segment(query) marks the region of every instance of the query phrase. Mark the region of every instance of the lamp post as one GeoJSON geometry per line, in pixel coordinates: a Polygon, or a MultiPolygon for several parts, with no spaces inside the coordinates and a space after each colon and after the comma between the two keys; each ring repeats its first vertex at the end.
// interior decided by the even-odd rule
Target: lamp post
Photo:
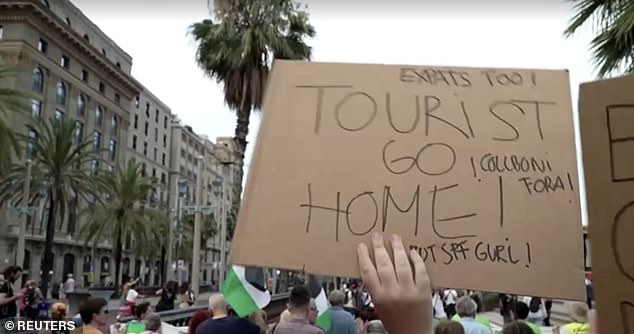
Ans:
{"type": "Polygon", "coordinates": [[[179,287],[182,286],[182,274],[179,267],[180,258],[178,250],[182,246],[183,238],[182,216],[183,212],[182,198],[187,192],[188,185],[187,180],[183,179],[179,179],[178,184],[177,212],[178,245],[176,248],[176,262],[175,266],[178,283],[179,287]]]}
{"type": "Polygon", "coordinates": [[[203,155],[198,157],[199,164],[198,167],[198,173],[196,181],[196,207],[194,219],[193,251],[192,262],[191,286],[194,296],[198,296],[200,281],[200,257],[201,239],[200,237],[201,233],[202,213],[200,209],[203,193],[202,186],[204,159],[203,155]]]}
{"type": "MultiPolygon", "coordinates": [[[[231,166],[234,162],[230,162],[226,163],[222,163],[225,168],[223,168],[222,189],[222,209],[221,232],[221,246],[220,270],[219,285],[219,291],[222,291],[223,286],[226,273],[226,255],[227,213],[227,203],[228,199],[227,188],[227,181],[225,169],[227,166],[231,166]]],[[[229,167],[230,171],[230,178],[233,179],[233,168],[229,167]]]]}

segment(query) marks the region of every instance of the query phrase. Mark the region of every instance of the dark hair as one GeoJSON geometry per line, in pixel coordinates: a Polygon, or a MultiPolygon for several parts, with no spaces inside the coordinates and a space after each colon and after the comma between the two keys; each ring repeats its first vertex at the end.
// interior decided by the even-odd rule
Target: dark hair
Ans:
{"type": "Polygon", "coordinates": [[[529,307],[526,303],[520,301],[516,303],[516,311],[518,319],[522,320],[526,320],[530,312],[529,307]]]}
{"type": "Polygon", "coordinates": [[[476,303],[477,307],[476,313],[480,312],[484,312],[484,308],[482,300],[479,295],[475,294],[471,294],[470,296],[472,300],[476,303]]]}
{"type": "Polygon", "coordinates": [[[149,302],[142,302],[135,306],[134,311],[136,317],[139,318],[144,314],[147,312],[151,305],[149,302]]]}
{"type": "Polygon", "coordinates": [[[197,329],[200,324],[211,317],[210,311],[206,310],[200,310],[198,311],[192,315],[188,324],[188,333],[191,334],[195,334],[197,329]]]}
{"type": "Polygon", "coordinates": [[[448,320],[445,320],[438,323],[434,330],[434,334],[465,334],[465,332],[464,328],[460,322],[448,320]]]}
{"type": "Polygon", "coordinates": [[[502,333],[503,334],[533,334],[531,327],[522,321],[514,321],[504,326],[502,333]]]}
{"type": "Polygon", "coordinates": [[[3,274],[6,280],[11,280],[14,275],[19,272],[21,272],[23,271],[21,267],[13,265],[8,267],[4,270],[3,274]]]}
{"type": "Polygon", "coordinates": [[[93,297],[88,299],[82,303],[79,309],[79,313],[84,324],[89,324],[92,320],[94,315],[100,313],[102,308],[108,305],[108,303],[105,299],[93,297]]]}
{"type": "Polygon", "coordinates": [[[171,293],[172,294],[176,293],[178,288],[178,283],[175,281],[171,280],[167,282],[166,287],[167,292],[171,293]]]}
{"type": "Polygon", "coordinates": [[[310,293],[306,286],[300,285],[293,288],[290,293],[289,303],[291,307],[299,308],[304,307],[310,304],[310,293]]]}

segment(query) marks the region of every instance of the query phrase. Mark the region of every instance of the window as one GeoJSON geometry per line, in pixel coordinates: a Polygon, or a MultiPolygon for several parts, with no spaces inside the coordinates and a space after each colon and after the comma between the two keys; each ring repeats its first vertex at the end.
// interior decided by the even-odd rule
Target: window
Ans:
{"type": "Polygon", "coordinates": [[[101,133],[98,131],[94,131],[93,136],[93,150],[96,151],[100,150],[101,148],[101,133]]]}
{"type": "Polygon", "coordinates": [[[64,114],[64,112],[58,109],[56,109],[54,115],[54,119],[57,121],[61,120],[63,118],[64,114]]]}
{"type": "Polygon", "coordinates": [[[4,38],[3,37],[3,27],[4,26],[0,25],[0,39],[4,38]]]}
{"type": "Polygon", "coordinates": [[[156,178],[156,169],[154,168],[152,168],[152,177],[155,178],[156,178]]]}
{"type": "Polygon", "coordinates": [[[33,118],[37,118],[41,117],[42,109],[42,102],[38,100],[32,99],[31,102],[31,106],[32,116],[33,118]]]}
{"type": "Polygon", "coordinates": [[[117,93],[115,93],[114,98],[114,102],[118,105],[120,105],[120,95],[117,93]]]}
{"type": "Polygon", "coordinates": [[[138,115],[134,115],[134,124],[133,122],[134,129],[138,129],[138,115]]]}
{"type": "Polygon", "coordinates": [[[68,56],[63,55],[61,56],[60,65],[63,67],[67,69],[70,67],[70,60],[68,56]]]}
{"type": "Polygon", "coordinates": [[[78,97],[77,102],[77,115],[82,117],[85,115],[86,101],[86,97],[82,94],[81,93],[78,97]]]}
{"type": "Polygon", "coordinates": [[[144,142],[143,154],[146,155],[147,155],[147,149],[148,145],[147,142],[144,142]]]}
{"type": "Polygon", "coordinates": [[[118,116],[114,115],[111,119],[111,133],[114,137],[115,136],[118,134],[118,116]]]}
{"type": "Polygon", "coordinates": [[[116,66],[119,68],[121,68],[121,64],[118,62],[116,62],[116,66]]]}
{"type": "Polygon", "coordinates": [[[114,172],[114,168],[113,165],[109,164],[107,166],[107,170],[109,173],[113,173],[114,172]]]}
{"type": "Polygon", "coordinates": [[[61,105],[65,105],[66,99],[67,89],[66,85],[63,81],[59,81],[57,84],[56,91],[56,102],[61,105]]]}
{"type": "Polygon", "coordinates": [[[84,125],[82,122],[76,121],[75,126],[75,132],[74,134],[76,143],[80,144],[83,140],[84,125]]]}
{"type": "Polygon", "coordinates": [[[164,126],[163,124],[164,129],[167,129],[168,122],[168,118],[166,115],[164,118],[164,126]]]}
{"type": "Polygon", "coordinates": [[[166,154],[164,153],[162,153],[162,165],[165,166],[166,164],[166,154]]]}
{"type": "Polygon", "coordinates": [[[65,20],[67,24],[67,25],[71,26],[71,22],[69,18],[67,17],[66,16],[65,20]]]}
{"type": "Polygon", "coordinates": [[[29,129],[27,134],[28,136],[28,141],[26,147],[27,152],[26,152],[28,157],[34,157],[36,153],[35,144],[36,139],[37,140],[38,136],[37,132],[33,129],[29,129]]]}
{"type": "Polygon", "coordinates": [[[157,142],[158,142],[158,128],[153,129],[155,130],[154,133],[154,141],[157,142]]]}
{"type": "Polygon", "coordinates": [[[167,136],[165,133],[163,136],[163,147],[166,148],[167,148],[167,136]]]}
{"type": "Polygon", "coordinates": [[[42,69],[39,67],[37,67],[33,70],[32,75],[32,89],[37,92],[43,92],[44,79],[44,75],[42,69]]]}
{"type": "Polygon", "coordinates": [[[135,107],[138,109],[140,105],[140,97],[137,95],[135,98],[135,107]]]}
{"type": "Polygon", "coordinates": [[[146,107],[145,109],[146,117],[150,118],[148,117],[150,117],[149,108],[150,110],[150,105],[147,101],[146,103],[146,107]]]}
{"type": "Polygon", "coordinates": [[[137,148],[137,136],[135,135],[133,135],[132,140],[132,147],[135,151],[137,148]]]}
{"type": "Polygon", "coordinates": [[[98,174],[99,162],[96,160],[92,160],[91,163],[91,174],[92,176],[96,176],[98,174]]]}
{"type": "Polygon", "coordinates": [[[155,121],[158,125],[159,121],[159,113],[160,113],[159,109],[156,109],[155,114],[155,121]]]}
{"type": "Polygon", "coordinates": [[[154,161],[158,161],[158,151],[156,147],[153,150],[154,155],[153,156],[154,161]]]}
{"type": "Polygon", "coordinates": [[[110,139],[109,144],[109,157],[112,161],[116,160],[116,157],[117,143],[115,139],[110,139]]]}
{"type": "Polygon", "coordinates": [[[96,110],[95,111],[95,126],[100,126],[102,125],[103,109],[101,106],[97,106],[96,110]]]}
{"type": "Polygon", "coordinates": [[[162,184],[166,184],[166,175],[165,173],[161,173],[161,182],[162,184]]]}
{"type": "Polygon", "coordinates": [[[41,39],[39,39],[38,44],[38,50],[43,53],[46,53],[48,48],[48,44],[45,40],[41,39]]]}
{"type": "Polygon", "coordinates": [[[106,88],[104,83],[102,82],[100,82],[99,85],[99,90],[101,93],[105,93],[106,88]]]}
{"type": "Polygon", "coordinates": [[[144,125],[144,133],[147,137],[148,135],[149,127],[149,123],[146,121],[144,125]]]}
{"type": "Polygon", "coordinates": [[[106,50],[102,48],[101,51],[101,53],[105,56],[107,56],[107,54],[106,50]]]}
{"type": "Polygon", "coordinates": [[[86,34],[84,34],[83,37],[86,41],[90,41],[90,39],[88,35],[86,34]]]}
{"type": "Polygon", "coordinates": [[[80,77],[82,81],[88,81],[89,75],[88,71],[83,69],[81,71],[80,77]]]}

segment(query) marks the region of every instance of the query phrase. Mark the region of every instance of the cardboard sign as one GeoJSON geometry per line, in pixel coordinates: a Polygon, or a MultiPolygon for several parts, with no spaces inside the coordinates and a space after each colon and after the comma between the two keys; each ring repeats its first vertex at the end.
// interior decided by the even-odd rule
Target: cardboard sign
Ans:
{"type": "Polygon", "coordinates": [[[594,289],[601,333],[613,333],[634,334],[634,96],[631,91],[634,87],[634,77],[629,76],[620,78],[582,84],[580,90],[580,122],[586,184],[588,217],[589,221],[589,235],[592,245],[592,271],[594,289]]]}
{"type": "Polygon", "coordinates": [[[263,110],[263,117],[232,248],[232,261],[237,264],[292,269],[322,275],[359,277],[356,249],[360,242],[370,243],[372,232],[399,233],[407,246],[420,252],[428,265],[433,284],[440,287],[452,287],[584,300],[582,237],[568,72],[562,71],[341,64],[277,61],[271,75],[263,110]]]}

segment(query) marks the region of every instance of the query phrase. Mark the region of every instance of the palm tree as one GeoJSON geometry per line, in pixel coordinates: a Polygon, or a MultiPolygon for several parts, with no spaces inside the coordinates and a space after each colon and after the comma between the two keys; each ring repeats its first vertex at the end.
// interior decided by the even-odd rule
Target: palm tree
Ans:
{"type": "Polygon", "coordinates": [[[82,226],[80,233],[87,243],[109,237],[113,238],[115,265],[115,289],[120,285],[119,277],[122,261],[123,243],[127,240],[132,240],[134,250],[140,251],[142,245],[152,245],[157,235],[153,231],[155,226],[161,224],[156,222],[167,219],[165,214],[159,209],[144,207],[145,202],[149,195],[155,191],[156,184],[155,179],[143,175],[141,165],[130,160],[126,165],[118,165],[113,172],[103,175],[101,179],[105,187],[106,200],[82,212],[82,216],[87,218],[86,224],[82,226]]]}
{"type": "Polygon", "coordinates": [[[575,13],[564,33],[567,37],[571,36],[590,21],[597,33],[591,42],[594,60],[599,70],[598,75],[600,79],[616,72],[631,72],[634,68],[634,20],[634,7],[630,1],[598,0],[570,0],[574,5],[575,13]]]}
{"type": "MultiPolygon", "coordinates": [[[[40,184],[45,181],[48,186],[46,198],[48,202],[48,210],[46,228],[44,254],[42,262],[42,293],[46,295],[54,258],[52,250],[57,219],[62,223],[66,212],[72,209],[72,203],[78,198],[85,200],[99,197],[101,186],[97,179],[91,177],[87,172],[87,168],[81,168],[98,159],[97,152],[87,148],[93,144],[91,140],[79,140],[76,136],[75,121],[68,118],[46,120],[37,119],[26,126],[37,136],[18,135],[20,139],[25,143],[32,162],[32,184],[40,184]]],[[[0,183],[1,191],[0,202],[18,199],[22,195],[10,189],[21,189],[26,180],[27,169],[26,165],[14,165],[0,183]]]]}
{"type": "MultiPolygon", "coordinates": [[[[292,0],[216,0],[215,17],[192,25],[189,29],[197,44],[196,61],[205,74],[223,84],[225,102],[236,114],[237,120],[234,137],[237,171],[234,175],[233,197],[229,220],[234,222],[238,211],[241,197],[244,159],[251,111],[260,109],[267,80],[273,58],[282,59],[310,60],[311,49],[304,40],[315,35],[314,27],[309,24],[308,13],[297,3],[292,0]]],[[[229,226],[229,236],[234,226],[229,226]]]]}
{"type": "Polygon", "coordinates": [[[0,177],[5,175],[11,167],[11,163],[14,157],[20,158],[19,141],[12,127],[11,120],[16,113],[21,113],[25,114],[27,111],[27,102],[30,95],[17,89],[5,87],[9,81],[15,79],[18,73],[17,68],[9,66],[0,66],[0,177]]]}

